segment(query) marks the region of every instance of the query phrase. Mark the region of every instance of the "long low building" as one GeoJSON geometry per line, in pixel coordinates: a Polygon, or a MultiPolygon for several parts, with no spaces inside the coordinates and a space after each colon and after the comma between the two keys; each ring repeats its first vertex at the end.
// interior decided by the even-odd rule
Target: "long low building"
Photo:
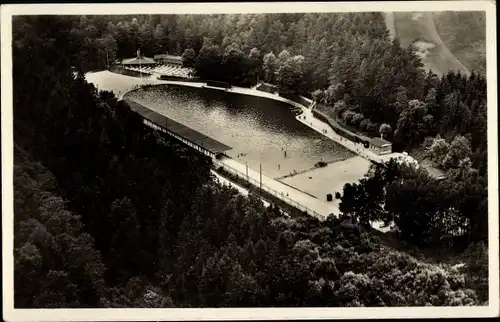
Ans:
{"type": "Polygon", "coordinates": [[[232,149],[232,148],[199,132],[192,129],[167,117],[149,109],[138,103],[129,99],[123,100],[129,105],[132,110],[137,113],[143,118],[144,124],[157,130],[161,131],[170,135],[189,146],[211,157],[215,157],[224,152],[232,149]]]}

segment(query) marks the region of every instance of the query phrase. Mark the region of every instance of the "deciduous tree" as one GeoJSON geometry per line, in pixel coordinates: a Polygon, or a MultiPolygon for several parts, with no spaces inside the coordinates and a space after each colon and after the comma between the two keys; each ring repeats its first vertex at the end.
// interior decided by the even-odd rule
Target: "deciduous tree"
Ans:
{"type": "Polygon", "coordinates": [[[183,65],[187,67],[193,67],[194,63],[195,63],[196,55],[195,51],[191,48],[186,48],[188,49],[185,49],[182,55],[183,65]]]}

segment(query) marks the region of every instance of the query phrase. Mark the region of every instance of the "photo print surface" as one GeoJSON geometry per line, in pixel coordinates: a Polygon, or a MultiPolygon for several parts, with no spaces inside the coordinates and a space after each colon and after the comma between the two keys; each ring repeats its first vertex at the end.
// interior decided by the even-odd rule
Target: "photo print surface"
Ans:
{"type": "Polygon", "coordinates": [[[4,263],[11,268],[3,294],[12,320],[49,320],[154,319],[289,318],[349,316],[417,316],[446,314],[442,307],[457,307],[448,314],[486,316],[498,309],[498,206],[491,191],[497,191],[496,108],[496,57],[490,57],[496,43],[494,6],[485,1],[425,2],[369,3],[156,4],[48,5],[2,6],[2,160],[3,195],[4,245],[4,263]]]}

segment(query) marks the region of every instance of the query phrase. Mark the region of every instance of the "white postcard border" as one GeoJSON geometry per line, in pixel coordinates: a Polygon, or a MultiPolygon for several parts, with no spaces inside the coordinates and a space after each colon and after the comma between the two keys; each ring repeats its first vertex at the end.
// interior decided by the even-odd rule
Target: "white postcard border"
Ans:
{"type": "Polygon", "coordinates": [[[425,317],[476,317],[497,316],[499,312],[498,199],[498,158],[497,103],[496,20],[495,1],[429,1],[372,2],[286,3],[281,2],[269,3],[229,3],[123,4],[45,4],[1,5],[1,48],[2,146],[2,214],[3,240],[3,294],[4,320],[9,321],[96,321],[119,320],[133,321],[152,320],[192,320],[307,319],[339,319],[425,317]],[[488,144],[489,254],[489,307],[473,307],[377,308],[281,308],[211,309],[13,309],[13,166],[12,105],[12,53],[11,48],[12,34],[11,15],[35,15],[46,14],[57,15],[70,14],[74,15],[89,14],[169,14],[252,13],[293,12],[359,12],[362,11],[486,11],[487,22],[487,73],[488,109],[488,144]]]}

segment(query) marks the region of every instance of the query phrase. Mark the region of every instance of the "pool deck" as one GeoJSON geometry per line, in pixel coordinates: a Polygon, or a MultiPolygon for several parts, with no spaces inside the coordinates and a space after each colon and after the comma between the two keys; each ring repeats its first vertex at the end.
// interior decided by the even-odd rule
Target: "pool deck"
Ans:
{"type": "MultiPolygon", "coordinates": [[[[297,206],[293,202],[301,204],[299,205],[309,209],[308,214],[316,217],[321,220],[325,220],[329,214],[339,215],[338,204],[331,202],[327,202],[325,198],[320,199],[298,190],[271,177],[264,174],[262,174],[262,184],[265,190],[272,190],[274,194],[293,206],[297,206]]],[[[220,160],[215,160],[216,164],[240,173],[241,174],[246,174],[246,166],[236,160],[225,157],[220,160]]],[[[260,183],[260,171],[248,167],[248,178],[254,183],[260,183]]]]}
{"type": "MultiPolygon", "coordinates": [[[[299,186],[304,191],[320,199],[326,199],[326,194],[330,193],[334,196],[336,192],[342,193],[343,189],[345,183],[353,183],[358,181],[363,178],[370,168],[371,162],[359,156],[355,156],[342,161],[335,162],[324,167],[315,168],[315,169],[307,172],[279,180],[292,186],[299,186]]],[[[334,199],[332,203],[337,203],[339,199],[334,199]]]]}

